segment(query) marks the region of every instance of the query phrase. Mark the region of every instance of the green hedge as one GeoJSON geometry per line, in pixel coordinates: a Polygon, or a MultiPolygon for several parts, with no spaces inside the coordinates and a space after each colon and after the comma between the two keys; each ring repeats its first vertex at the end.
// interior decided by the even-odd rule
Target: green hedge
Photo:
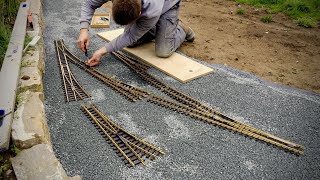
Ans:
{"type": "Polygon", "coordinates": [[[10,38],[11,33],[14,22],[21,0],[0,0],[0,69],[2,65],[2,64],[10,38]]]}

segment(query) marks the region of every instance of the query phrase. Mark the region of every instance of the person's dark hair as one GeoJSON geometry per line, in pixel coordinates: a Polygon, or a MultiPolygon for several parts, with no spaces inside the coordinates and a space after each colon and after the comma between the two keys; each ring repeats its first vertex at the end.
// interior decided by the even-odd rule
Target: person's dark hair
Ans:
{"type": "Polygon", "coordinates": [[[140,16],[141,8],[141,0],[113,0],[112,11],[113,18],[116,23],[120,25],[125,25],[129,24],[135,20],[140,16]]]}

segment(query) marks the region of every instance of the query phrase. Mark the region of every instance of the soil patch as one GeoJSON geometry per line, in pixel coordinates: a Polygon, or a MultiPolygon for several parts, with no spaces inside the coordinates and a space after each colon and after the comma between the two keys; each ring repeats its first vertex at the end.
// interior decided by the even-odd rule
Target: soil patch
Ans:
{"type": "Polygon", "coordinates": [[[268,14],[266,9],[253,7],[245,5],[240,5],[233,1],[229,0],[182,0],[180,14],[180,18],[196,32],[196,40],[192,43],[184,43],[179,50],[192,57],[211,63],[222,64],[258,75],[264,79],[294,87],[320,93],[320,24],[315,28],[310,29],[297,26],[292,19],[285,15],[280,13],[275,14],[268,14]],[[270,23],[264,23],[259,20],[267,15],[271,15],[274,22],[270,23]],[[240,15],[236,14],[237,8],[245,9],[245,15],[240,15]]]}

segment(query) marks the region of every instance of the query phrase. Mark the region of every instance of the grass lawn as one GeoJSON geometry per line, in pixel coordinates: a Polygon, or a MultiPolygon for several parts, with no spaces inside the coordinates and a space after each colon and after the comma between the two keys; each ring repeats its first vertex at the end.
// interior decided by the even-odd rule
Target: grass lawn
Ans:
{"type": "Polygon", "coordinates": [[[320,0],[236,0],[236,2],[241,3],[247,4],[259,7],[265,7],[270,8],[269,12],[271,13],[282,12],[292,17],[299,26],[308,27],[308,28],[315,27],[320,20],[320,0]]]}

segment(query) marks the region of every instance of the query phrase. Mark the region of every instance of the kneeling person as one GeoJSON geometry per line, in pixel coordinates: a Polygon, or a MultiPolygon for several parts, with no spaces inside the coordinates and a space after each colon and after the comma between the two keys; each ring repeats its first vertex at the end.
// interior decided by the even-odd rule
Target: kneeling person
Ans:
{"type": "MultiPolygon", "coordinates": [[[[143,43],[155,40],[155,52],[157,56],[165,58],[168,57],[185,41],[194,42],[195,35],[191,28],[185,26],[178,18],[178,12],[181,0],[112,0],[113,4],[112,9],[112,15],[115,22],[121,25],[126,25],[124,33],[119,36],[95,52],[91,58],[86,63],[90,66],[94,66],[100,63],[101,57],[107,53],[108,53],[120,50],[125,47],[133,47],[143,43]]],[[[83,4],[81,9],[80,32],[78,43],[79,48],[84,52],[89,48],[90,40],[88,31],[89,25],[95,10],[96,9],[108,1],[109,0],[86,0],[83,4]]]]}

